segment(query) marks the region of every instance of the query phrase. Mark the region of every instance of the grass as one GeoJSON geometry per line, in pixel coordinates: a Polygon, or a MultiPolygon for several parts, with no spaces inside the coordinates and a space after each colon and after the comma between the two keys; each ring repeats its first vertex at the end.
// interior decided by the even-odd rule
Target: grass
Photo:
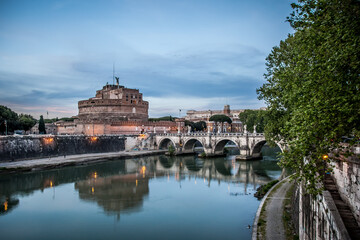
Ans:
{"type": "Polygon", "coordinates": [[[266,239],[266,209],[267,201],[265,201],[262,207],[259,218],[257,226],[257,239],[259,240],[266,239]]]}
{"type": "Polygon", "coordinates": [[[264,185],[260,186],[257,190],[257,192],[253,195],[259,199],[263,198],[265,195],[271,188],[272,187],[279,182],[279,180],[275,180],[273,181],[272,181],[264,185]]]}

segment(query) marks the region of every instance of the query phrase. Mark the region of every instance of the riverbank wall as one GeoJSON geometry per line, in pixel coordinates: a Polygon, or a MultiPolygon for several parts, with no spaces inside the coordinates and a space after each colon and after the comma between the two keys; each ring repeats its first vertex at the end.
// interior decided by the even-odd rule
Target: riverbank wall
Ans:
{"type": "Polygon", "coordinates": [[[325,189],[320,196],[312,196],[305,193],[304,186],[300,184],[297,188],[293,197],[293,220],[295,225],[295,229],[298,229],[298,234],[301,239],[357,239],[360,235],[360,160],[358,151],[353,151],[354,154],[346,158],[342,156],[332,162],[333,171],[325,176],[324,183],[325,189]]]}
{"type": "Polygon", "coordinates": [[[69,136],[51,135],[32,135],[27,136],[8,136],[0,138],[0,160],[1,162],[27,159],[40,158],[68,155],[91,153],[102,153],[123,151],[127,148],[131,148],[135,146],[137,142],[132,140],[126,147],[126,142],[127,138],[134,138],[133,136],[109,135],[96,136],[74,135],[69,136]]]}
{"type": "Polygon", "coordinates": [[[299,239],[308,240],[317,239],[321,240],[330,239],[336,239],[349,240],[351,239],[333,199],[329,191],[323,191],[322,195],[314,196],[305,193],[304,188],[301,184],[295,191],[295,201],[293,201],[293,212],[294,210],[293,219],[295,227],[298,231],[299,239]]]}
{"type": "Polygon", "coordinates": [[[341,159],[334,163],[334,168],[333,175],[336,186],[341,198],[349,207],[354,214],[354,216],[358,223],[360,223],[360,161],[359,157],[355,156],[351,156],[345,160],[341,159]]]}

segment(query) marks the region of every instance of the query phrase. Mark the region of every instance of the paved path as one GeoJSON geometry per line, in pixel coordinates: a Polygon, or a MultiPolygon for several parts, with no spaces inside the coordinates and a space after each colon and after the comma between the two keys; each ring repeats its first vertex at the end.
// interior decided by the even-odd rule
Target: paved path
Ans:
{"type": "Polygon", "coordinates": [[[71,155],[65,157],[63,156],[56,157],[27,160],[18,161],[10,162],[0,162],[0,172],[4,171],[8,172],[11,171],[15,171],[36,170],[48,168],[52,168],[70,165],[83,164],[91,162],[99,162],[117,158],[131,158],[143,156],[154,155],[160,154],[166,152],[166,150],[151,150],[147,151],[139,151],[127,152],[123,151],[119,152],[101,153],[71,155]]]}
{"type": "Polygon", "coordinates": [[[268,197],[266,201],[267,201],[266,208],[266,239],[271,240],[286,240],[286,236],[283,224],[283,217],[284,201],[286,194],[292,184],[287,178],[278,189],[272,191],[268,197]]]}

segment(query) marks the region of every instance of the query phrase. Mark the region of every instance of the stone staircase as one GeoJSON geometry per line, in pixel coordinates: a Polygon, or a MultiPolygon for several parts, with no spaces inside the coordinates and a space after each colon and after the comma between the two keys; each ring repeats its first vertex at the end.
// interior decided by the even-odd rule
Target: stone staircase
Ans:
{"type": "Polygon", "coordinates": [[[352,239],[356,240],[360,239],[360,228],[350,209],[346,203],[342,200],[333,179],[330,175],[326,174],[325,177],[324,181],[325,189],[329,191],[330,192],[342,219],[347,230],[351,238],[352,239]]]}

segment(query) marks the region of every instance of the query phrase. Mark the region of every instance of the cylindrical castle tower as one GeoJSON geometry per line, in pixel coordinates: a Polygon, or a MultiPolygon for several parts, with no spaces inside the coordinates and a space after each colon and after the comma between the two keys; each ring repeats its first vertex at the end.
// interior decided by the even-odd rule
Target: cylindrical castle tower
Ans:
{"type": "Polygon", "coordinates": [[[148,111],[149,105],[147,101],[143,101],[142,93],[140,93],[138,89],[130,89],[123,86],[115,85],[105,85],[102,90],[98,90],[95,97],[85,100],[79,101],[78,106],[79,112],[78,117],[81,122],[92,121],[114,122],[118,121],[148,121],[148,111]]]}

